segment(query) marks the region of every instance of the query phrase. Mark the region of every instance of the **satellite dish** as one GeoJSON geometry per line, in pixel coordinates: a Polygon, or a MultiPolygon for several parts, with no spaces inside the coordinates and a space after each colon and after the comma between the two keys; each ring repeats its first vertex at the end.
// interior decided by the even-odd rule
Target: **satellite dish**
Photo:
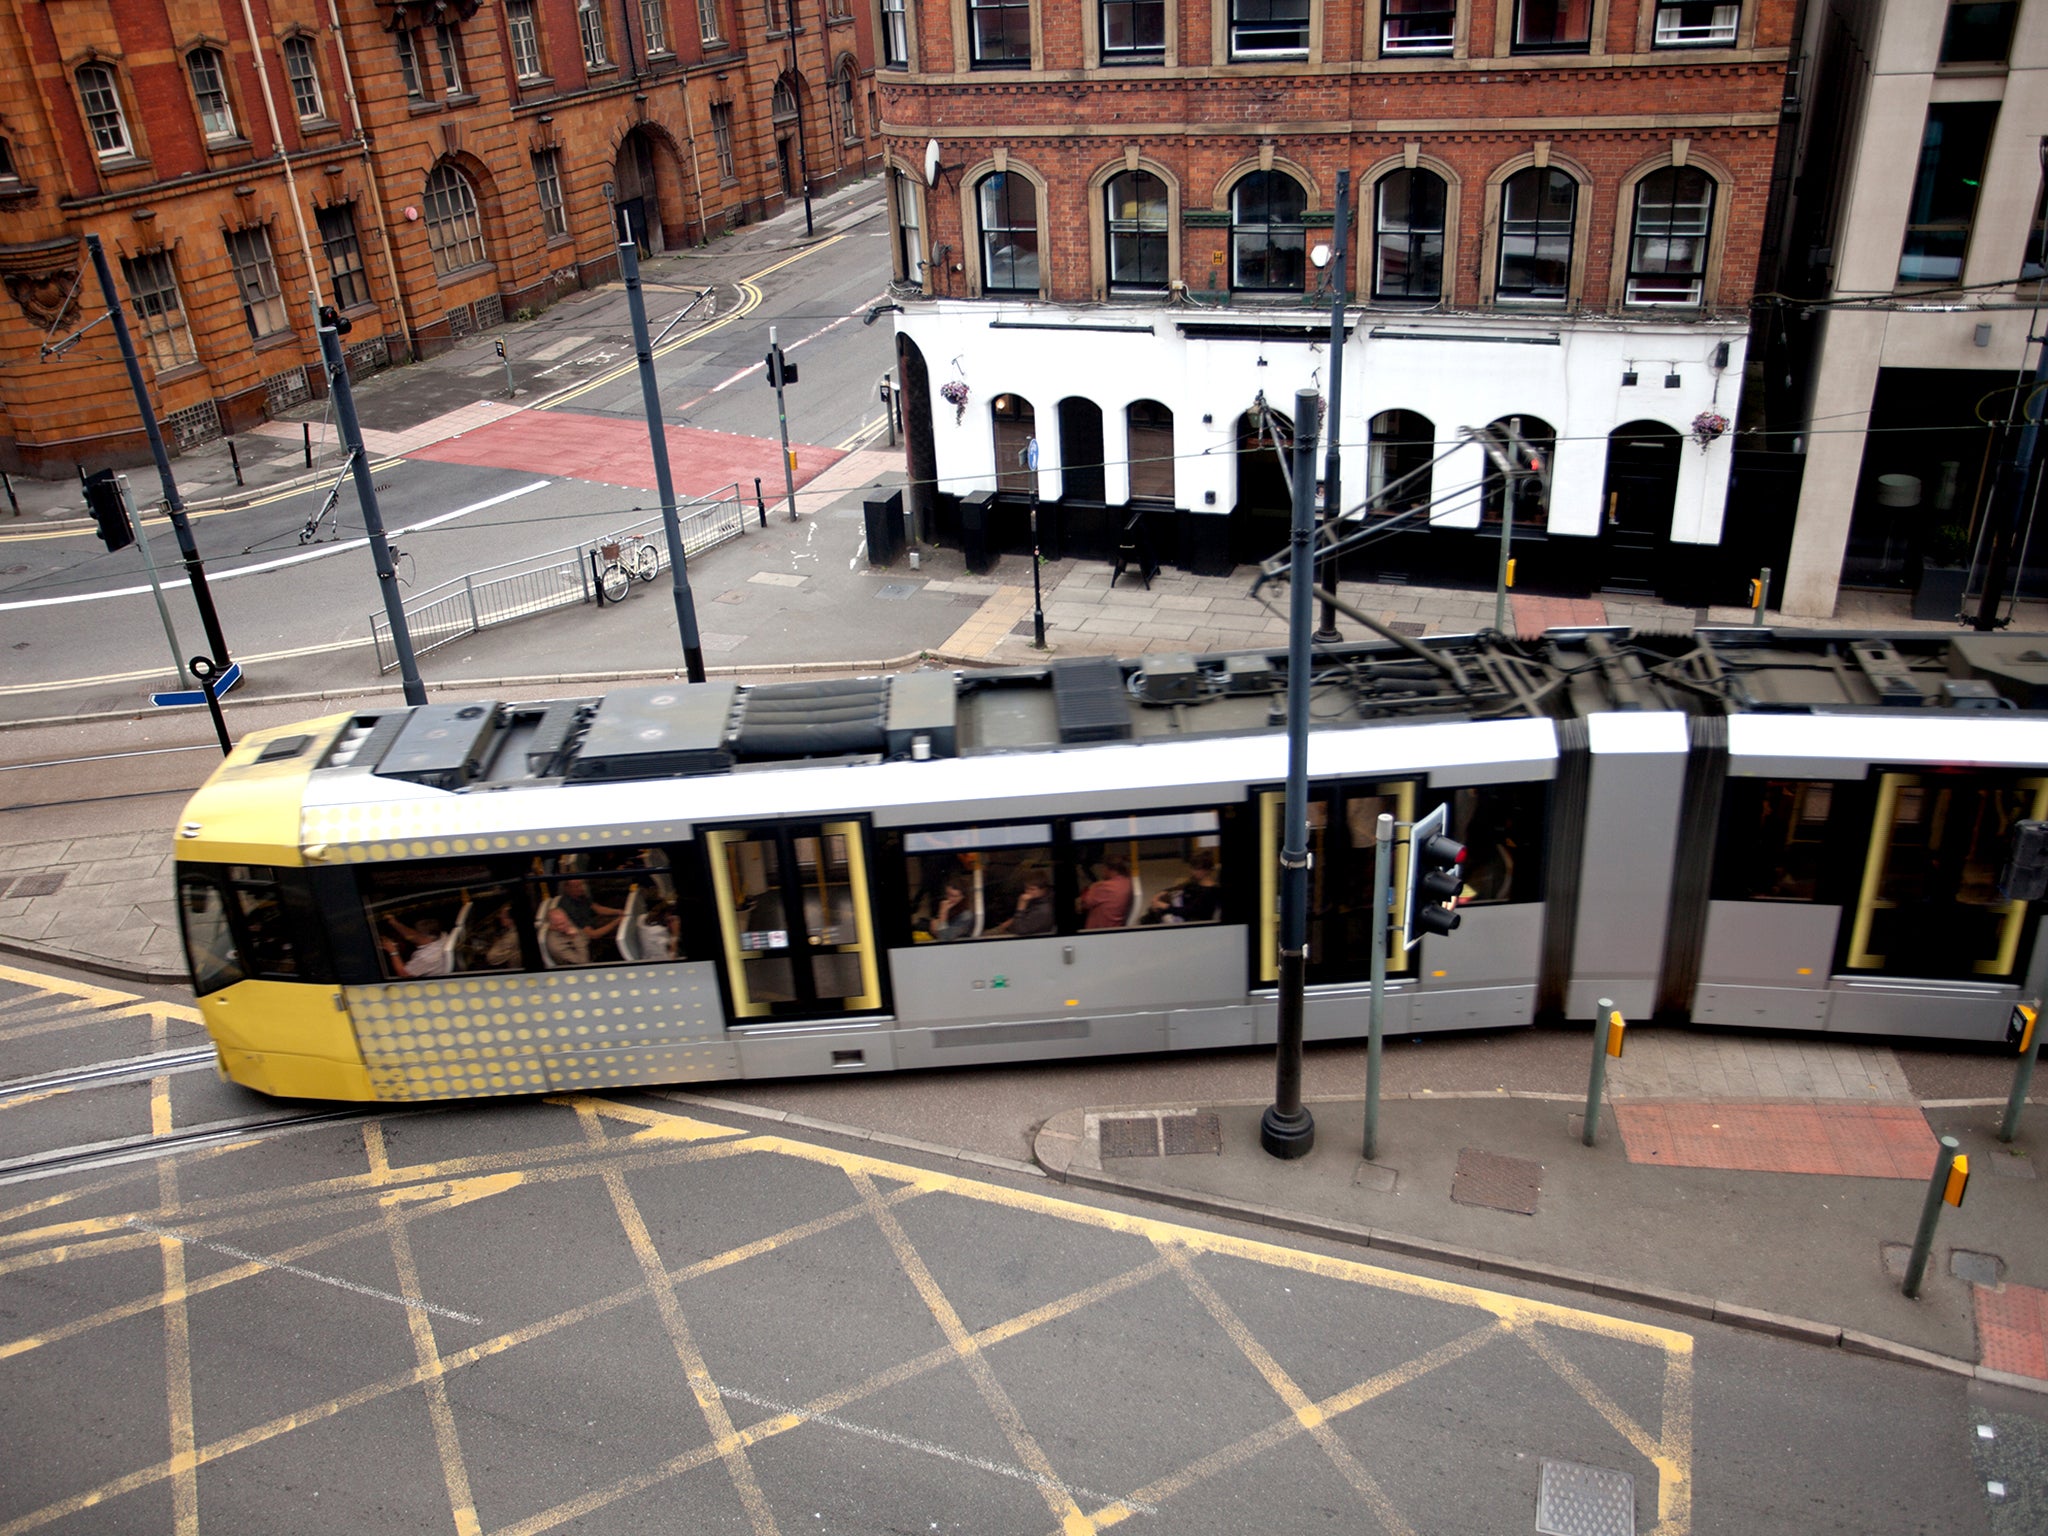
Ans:
{"type": "Polygon", "coordinates": [[[1327,266],[1333,254],[1329,245],[1319,243],[1309,252],[1311,261],[1319,269],[1327,266]]]}
{"type": "Polygon", "coordinates": [[[936,186],[940,168],[941,149],[936,138],[928,140],[923,161],[928,186],[936,186]]]}

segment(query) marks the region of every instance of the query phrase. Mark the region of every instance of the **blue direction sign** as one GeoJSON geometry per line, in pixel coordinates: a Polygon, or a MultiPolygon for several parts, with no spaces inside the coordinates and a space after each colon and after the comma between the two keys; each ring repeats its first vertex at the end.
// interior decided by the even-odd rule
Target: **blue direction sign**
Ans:
{"type": "MultiPolygon", "coordinates": [[[[158,707],[198,706],[205,704],[206,696],[201,689],[152,693],[151,703],[158,707]]],[[[216,682],[214,692],[217,699],[223,697],[241,680],[242,670],[239,662],[232,662],[216,682]]]]}

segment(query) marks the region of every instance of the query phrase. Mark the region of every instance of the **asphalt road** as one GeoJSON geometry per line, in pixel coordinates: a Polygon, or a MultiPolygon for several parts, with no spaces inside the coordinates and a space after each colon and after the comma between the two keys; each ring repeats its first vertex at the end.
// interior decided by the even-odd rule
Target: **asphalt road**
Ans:
{"type": "MultiPolygon", "coordinates": [[[[1482,1288],[1426,1265],[1361,1264],[1351,1252],[1067,1190],[1015,1172],[784,1128],[666,1096],[567,1097],[360,1116],[265,1137],[241,1124],[296,1112],[185,1070],[71,1091],[0,1089],[0,1520],[0,1531],[1070,1531],[1082,1529],[1532,1531],[1546,1460],[1631,1478],[1636,1531],[2015,1532],[2041,1528],[2041,1405],[1931,1373],[1527,1287],[1482,1288]],[[28,1178],[12,1159],[223,1125],[249,1140],[28,1178]]],[[[8,1078],[188,1046],[195,1024],[176,994],[10,974],[0,984],[8,1078]]],[[[931,1089],[997,1116],[1031,1072],[889,1080],[864,1105],[876,1128],[928,1135],[931,1089]]],[[[1125,1062],[1062,1069],[1083,1103],[1156,1098],[1200,1062],[1125,1062]]]]}

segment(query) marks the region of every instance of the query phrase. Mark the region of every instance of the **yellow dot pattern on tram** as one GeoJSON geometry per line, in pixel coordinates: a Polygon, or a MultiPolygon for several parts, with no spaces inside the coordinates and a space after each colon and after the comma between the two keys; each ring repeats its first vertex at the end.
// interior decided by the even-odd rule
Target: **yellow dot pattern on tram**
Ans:
{"type": "Polygon", "coordinates": [[[381,1099],[418,1100],[677,1082],[738,1075],[734,1048],[723,1039],[722,1007],[714,970],[708,963],[688,965],[474,978],[346,988],[345,995],[372,1087],[381,1099]]]}

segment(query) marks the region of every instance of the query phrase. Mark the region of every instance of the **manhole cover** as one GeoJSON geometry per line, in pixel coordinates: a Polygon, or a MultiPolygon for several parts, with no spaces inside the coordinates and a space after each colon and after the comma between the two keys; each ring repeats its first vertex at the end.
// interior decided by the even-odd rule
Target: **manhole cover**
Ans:
{"type": "Polygon", "coordinates": [[[1954,1277],[1978,1286],[1994,1288],[2000,1285],[2005,1268],[2004,1260],[1994,1254],[1964,1250],[1954,1250],[1951,1255],[1950,1270],[1954,1277]]]}
{"type": "Polygon", "coordinates": [[[2036,1171],[2029,1157],[2024,1154],[2002,1150],[1992,1153],[1986,1160],[1986,1165],[1994,1175],[2009,1178],[2030,1180],[2036,1178],[2036,1171]]]}
{"type": "Polygon", "coordinates": [[[1215,1112],[1194,1114],[1162,1116],[1160,1123],[1164,1141],[1164,1153],[1168,1156],[1191,1154],[1221,1154],[1220,1118],[1215,1112]]]}
{"type": "Polygon", "coordinates": [[[920,584],[891,582],[877,587],[873,595],[880,600],[899,601],[906,600],[920,590],[920,584]]]}
{"type": "Polygon", "coordinates": [[[68,871],[58,871],[32,874],[20,877],[14,884],[9,893],[12,898],[40,897],[54,894],[64,884],[68,871]]]}
{"type": "Polygon", "coordinates": [[[1636,1528],[1633,1482],[1631,1475],[1572,1463],[1544,1460],[1535,1529],[1544,1536],[1633,1536],[1636,1528]]]}
{"type": "Polygon", "coordinates": [[[1395,633],[1407,636],[1420,636],[1427,633],[1427,625],[1421,622],[1407,621],[1391,621],[1388,626],[1395,633]]]}
{"type": "Polygon", "coordinates": [[[1467,1148],[1461,1150],[1451,1190],[1453,1202],[1516,1213],[1534,1214],[1537,1209],[1542,1167],[1538,1162],[1467,1148]]]}
{"type": "Polygon", "coordinates": [[[1106,1118],[1099,1123],[1100,1153],[1102,1159],[1158,1156],[1160,1152],[1159,1123],[1156,1118],[1147,1116],[1106,1118]]]}

